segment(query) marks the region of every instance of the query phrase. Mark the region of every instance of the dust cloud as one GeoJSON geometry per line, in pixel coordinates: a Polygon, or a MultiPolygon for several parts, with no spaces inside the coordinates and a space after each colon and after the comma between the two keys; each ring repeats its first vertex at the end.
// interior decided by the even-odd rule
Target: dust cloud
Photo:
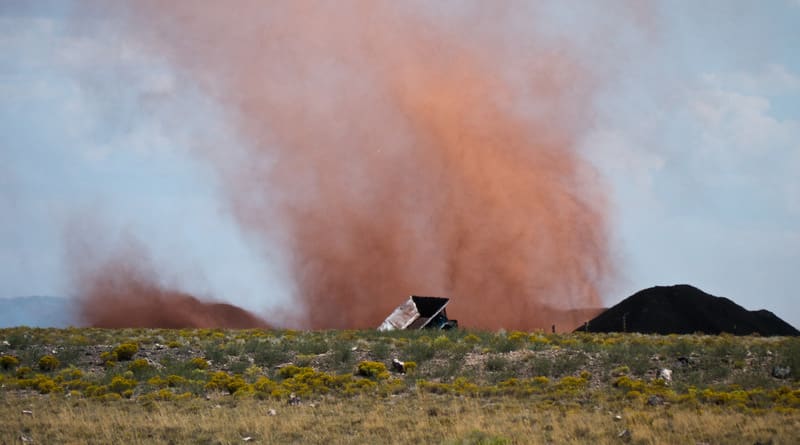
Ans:
{"type": "Polygon", "coordinates": [[[70,244],[73,278],[77,284],[79,308],[78,317],[81,323],[92,327],[111,328],[127,327],[134,328],[270,328],[265,321],[248,311],[227,303],[203,301],[164,282],[158,274],[144,245],[135,239],[128,239],[123,242],[108,243],[109,253],[104,254],[84,244],[88,239],[73,227],[70,244]]]}
{"type": "MultiPolygon", "coordinates": [[[[575,151],[580,138],[591,125],[593,99],[602,81],[568,40],[537,31],[535,6],[527,3],[485,2],[444,3],[355,1],[219,2],[136,0],[117,11],[130,35],[171,62],[179,75],[217,100],[245,144],[210,147],[199,142],[194,153],[215,167],[238,225],[263,241],[263,251],[282,251],[298,291],[293,297],[303,316],[269,322],[301,328],[372,328],[410,294],[451,297],[450,314],[464,326],[492,329],[574,328],[583,322],[581,310],[602,307],[601,294],[613,271],[608,248],[607,190],[593,168],[575,151]],[[521,21],[513,5],[528,8],[529,21],[521,21]]],[[[165,301],[165,292],[129,274],[124,263],[110,265],[89,284],[89,295],[114,295],[114,313],[90,297],[83,312],[98,325],[113,325],[116,316],[164,325],[173,321],[149,319],[173,310],[138,310],[139,305],[165,301]]],[[[174,312],[183,314],[188,305],[203,309],[185,312],[195,326],[234,322],[216,312],[233,309],[201,304],[188,295],[168,294],[174,312]]]]}

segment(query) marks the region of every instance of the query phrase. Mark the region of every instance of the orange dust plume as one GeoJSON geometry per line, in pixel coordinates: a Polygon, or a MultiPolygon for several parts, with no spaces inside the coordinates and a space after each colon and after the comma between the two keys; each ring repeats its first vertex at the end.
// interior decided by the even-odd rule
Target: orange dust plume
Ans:
{"type": "Polygon", "coordinates": [[[100,261],[100,255],[71,256],[72,261],[81,263],[73,265],[74,279],[78,285],[79,317],[86,326],[107,328],[269,328],[265,321],[245,310],[231,304],[202,301],[187,293],[175,290],[161,283],[150,265],[150,261],[143,247],[139,243],[116,247],[111,256],[100,261]]]}
{"type": "Polygon", "coordinates": [[[171,61],[179,73],[220,103],[244,144],[212,147],[199,144],[195,152],[215,165],[239,225],[264,240],[263,250],[283,250],[298,291],[294,297],[304,316],[279,323],[304,328],[373,328],[409,294],[451,296],[450,314],[466,326],[481,328],[574,328],[583,322],[573,309],[602,307],[600,296],[613,268],[609,259],[606,190],[593,169],[576,153],[577,142],[591,124],[592,102],[601,80],[568,40],[538,30],[536,4],[504,2],[259,1],[216,2],[132,0],[126,21],[133,36],[171,61]]]}

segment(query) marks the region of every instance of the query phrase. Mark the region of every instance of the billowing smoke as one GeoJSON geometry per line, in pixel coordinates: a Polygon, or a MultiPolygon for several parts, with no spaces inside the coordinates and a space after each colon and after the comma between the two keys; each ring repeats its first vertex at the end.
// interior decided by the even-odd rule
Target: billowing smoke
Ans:
{"type": "MultiPolygon", "coordinates": [[[[520,22],[514,10],[496,2],[433,3],[357,1],[329,2],[240,0],[236,2],[161,1],[133,0],[124,18],[133,36],[169,59],[182,76],[217,99],[246,144],[239,146],[198,147],[195,153],[216,167],[238,224],[264,241],[263,251],[284,251],[298,291],[294,298],[303,317],[269,322],[304,328],[373,328],[409,294],[451,296],[450,314],[469,327],[534,329],[554,325],[572,328],[582,322],[571,309],[601,307],[600,296],[611,269],[608,252],[605,189],[590,166],[575,152],[576,143],[591,123],[592,101],[599,80],[567,41],[535,31],[538,22],[520,22]]],[[[131,302],[124,317],[135,312],[136,301],[164,297],[121,263],[110,263],[89,285],[90,295],[107,295],[106,288],[126,288],[115,300],[131,302]]],[[[92,321],[114,318],[90,298],[84,312],[92,321]]],[[[198,314],[197,326],[219,323],[205,310],[198,314]]],[[[197,302],[182,294],[174,301],[197,302]]]]}

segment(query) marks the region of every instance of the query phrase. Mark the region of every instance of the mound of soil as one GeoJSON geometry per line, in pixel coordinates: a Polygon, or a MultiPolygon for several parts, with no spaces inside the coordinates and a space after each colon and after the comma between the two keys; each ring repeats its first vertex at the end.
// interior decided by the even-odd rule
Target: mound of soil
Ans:
{"type": "Polygon", "coordinates": [[[800,336],[800,331],[767,310],[749,311],[726,298],[710,295],[692,286],[683,284],[671,286],[658,286],[642,290],[615,305],[580,327],[576,331],[603,332],[632,332],[662,334],[690,334],[698,332],[715,335],[724,332],[737,335],[749,335],[755,333],[764,336],[800,336]]]}

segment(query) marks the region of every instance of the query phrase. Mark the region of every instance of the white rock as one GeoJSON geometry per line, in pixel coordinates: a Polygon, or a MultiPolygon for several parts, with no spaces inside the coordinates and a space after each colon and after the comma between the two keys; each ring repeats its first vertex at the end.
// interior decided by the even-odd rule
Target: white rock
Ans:
{"type": "Polygon", "coordinates": [[[269,416],[274,416],[276,415],[276,411],[273,409],[269,409],[267,412],[269,416]]]}

